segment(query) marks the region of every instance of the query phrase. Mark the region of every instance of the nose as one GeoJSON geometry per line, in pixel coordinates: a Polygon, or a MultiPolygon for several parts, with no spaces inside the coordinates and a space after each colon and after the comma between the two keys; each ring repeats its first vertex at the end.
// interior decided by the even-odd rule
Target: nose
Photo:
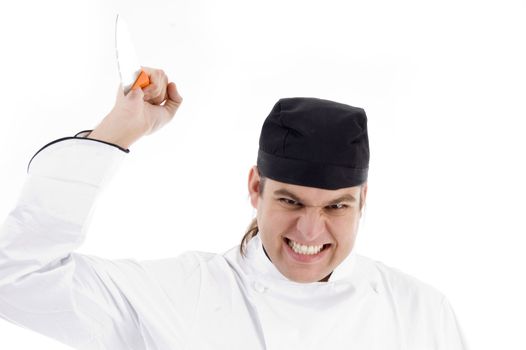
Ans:
{"type": "Polygon", "coordinates": [[[298,231],[302,234],[306,242],[314,241],[317,237],[323,233],[325,228],[325,219],[321,212],[320,208],[312,207],[303,208],[302,213],[298,219],[297,223],[297,227],[298,231]]]}

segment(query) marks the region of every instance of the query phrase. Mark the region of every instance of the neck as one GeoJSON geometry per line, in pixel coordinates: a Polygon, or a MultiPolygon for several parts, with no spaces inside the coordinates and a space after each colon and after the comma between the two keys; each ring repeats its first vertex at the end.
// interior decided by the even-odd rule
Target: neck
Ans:
{"type": "MultiPolygon", "coordinates": [[[[327,282],[332,274],[332,272],[327,275],[327,276],[317,282],[327,282]]],[[[271,263],[272,261],[266,251],[263,245],[262,244],[263,250],[266,256],[269,260],[271,263]]]]}

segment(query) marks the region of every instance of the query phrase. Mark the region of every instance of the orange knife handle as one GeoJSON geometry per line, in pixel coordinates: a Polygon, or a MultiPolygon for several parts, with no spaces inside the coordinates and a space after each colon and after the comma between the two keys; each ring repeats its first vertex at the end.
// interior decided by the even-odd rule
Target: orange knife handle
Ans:
{"type": "Polygon", "coordinates": [[[132,84],[131,90],[135,89],[140,87],[141,88],[147,87],[150,83],[150,81],[147,73],[143,70],[142,69],[138,77],[133,85],[132,84]]]}

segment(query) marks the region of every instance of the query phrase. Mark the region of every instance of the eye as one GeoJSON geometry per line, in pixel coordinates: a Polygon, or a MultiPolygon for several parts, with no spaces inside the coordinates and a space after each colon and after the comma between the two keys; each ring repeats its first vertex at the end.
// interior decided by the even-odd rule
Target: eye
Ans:
{"type": "Polygon", "coordinates": [[[348,208],[349,208],[349,206],[345,204],[341,203],[336,203],[328,206],[326,207],[330,210],[344,210],[348,208]]]}
{"type": "Polygon", "coordinates": [[[278,201],[282,204],[288,207],[301,207],[301,203],[298,202],[289,198],[278,198],[278,201]]]}

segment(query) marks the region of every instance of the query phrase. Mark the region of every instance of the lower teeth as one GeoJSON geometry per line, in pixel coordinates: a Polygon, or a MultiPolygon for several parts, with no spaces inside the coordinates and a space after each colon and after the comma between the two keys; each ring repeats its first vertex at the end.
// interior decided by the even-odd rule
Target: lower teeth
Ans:
{"type": "Polygon", "coordinates": [[[287,243],[295,253],[305,255],[315,255],[319,253],[324,250],[325,246],[324,244],[321,249],[317,251],[313,252],[312,253],[307,251],[308,252],[299,251],[295,249],[294,248],[290,242],[291,242],[290,239],[287,243]]]}

